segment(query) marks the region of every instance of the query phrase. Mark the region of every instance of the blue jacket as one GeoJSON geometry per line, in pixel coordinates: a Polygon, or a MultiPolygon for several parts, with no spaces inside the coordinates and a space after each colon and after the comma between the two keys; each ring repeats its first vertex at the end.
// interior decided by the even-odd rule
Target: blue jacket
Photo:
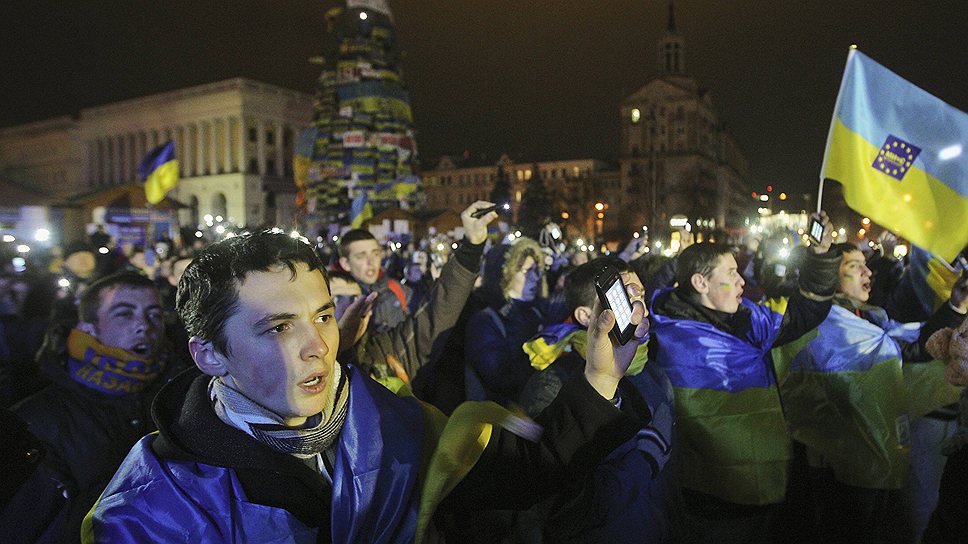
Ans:
{"type": "MultiPolygon", "coordinates": [[[[319,474],[294,457],[274,451],[218,419],[207,397],[208,377],[188,372],[160,394],[153,411],[161,433],[145,437],[135,446],[86,520],[82,532],[85,541],[134,542],[413,542],[422,500],[428,517],[440,500],[428,502],[428,462],[432,471],[440,451],[436,440],[443,425],[413,397],[400,397],[349,366],[350,392],[347,420],[338,440],[332,487],[319,474]]],[[[487,496],[508,500],[537,500],[536,490],[549,487],[528,482],[540,474],[553,490],[564,477],[563,467],[594,464],[600,457],[590,456],[583,446],[593,437],[603,440],[601,456],[629,438],[642,423],[616,410],[583,380],[576,380],[562,402],[556,418],[545,426],[562,431],[549,433],[536,444],[497,428],[468,468],[437,493],[444,496],[456,485],[455,496],[473,497],[480,490],[479,508],[490,508],[487,496]],[[460,486],[469,481],[476,488],[463,492],[460,486]]],[[[457,417],[457,411],[442,433],[457,417]]]]}

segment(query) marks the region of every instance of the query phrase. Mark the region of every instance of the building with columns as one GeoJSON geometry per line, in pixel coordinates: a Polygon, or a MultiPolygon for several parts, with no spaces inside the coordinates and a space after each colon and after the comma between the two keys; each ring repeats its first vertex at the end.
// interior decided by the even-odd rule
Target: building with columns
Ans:
{"type": "Polygon", "coordinates": [[[168,195],[188,206],[180,218],[183,224],[194,225],[207,214],[250,225],[266,223],[285,225],[291,223],[296,204],[291,161],[297,134],[312,118],[311,95],[243,78],[237,78],[80,110],[77,118],[63,117],[0,130],[0,175],[11,181],[46,192],[56,198],[65,200],[138,180],[137,165],[150,149],[173,139],[182,179],[168,195]]]}
{"type": "Polygon", "coordinates": [[[657,50],[658,73],[621,102],[621,143],[620,154],[622,198],[620,205],[627,223],[652,225],[654,233],[668,232],[672,216],[685,216],[697,232],[710,231],[742,226],[751,208],[748,193],[748,163],[742,151],[719,117],[709,90],[702,88],[686,70],[685,38],[678,32],[675,20],[674,3],[670,0],[667,32],[659,42],[657,50]]]}

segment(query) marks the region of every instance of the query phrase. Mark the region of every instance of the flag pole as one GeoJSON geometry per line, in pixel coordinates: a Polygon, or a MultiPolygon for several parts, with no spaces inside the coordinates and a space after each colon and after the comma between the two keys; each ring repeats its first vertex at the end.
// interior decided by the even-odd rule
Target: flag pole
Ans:
{"type": "Polygon", "coordinates": [[[834,107],[829,130],[828,131],[827,146],[825,146],[820,175],[817,198],[817,213],[819,214],[822,209],[822,201],[824,182],[824,174],[828,160],[829,148],[829,143],[833,137],[841,101],[844,85],[847,75],[847,70],[854,53],[857,49],[857,44],[851,44],[848,50],[848,55],[834,107]]]}

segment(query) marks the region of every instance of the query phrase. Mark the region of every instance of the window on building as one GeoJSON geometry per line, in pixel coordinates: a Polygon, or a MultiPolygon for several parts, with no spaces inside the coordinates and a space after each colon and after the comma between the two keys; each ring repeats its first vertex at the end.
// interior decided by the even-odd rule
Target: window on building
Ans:
{"type": "Polygon", "coordinates": [[[253,127],[248,129],[248,141],[251,142],[257,142],[258,137],[258,133],[257,128],[253,127]]]}
{"type": "Polygon", "coordinates": [[[271,145],[275,144],[274,143],[274,132],[271,130],[267,130],[265,134],[265,140],[266,144],[271,145]]]}
{"type": "Polygon", "coordinates": [[[251,174],[258,174],[258,160],[254,157],[250,159],[248,167],[248,173],[251,174]]]}
{"type": "Polygon", "coordinates": [[[268,174],[273,175],[275,174],[275,163],[274,159],[267,159],[266,164],[266,170],[268,174]]]}

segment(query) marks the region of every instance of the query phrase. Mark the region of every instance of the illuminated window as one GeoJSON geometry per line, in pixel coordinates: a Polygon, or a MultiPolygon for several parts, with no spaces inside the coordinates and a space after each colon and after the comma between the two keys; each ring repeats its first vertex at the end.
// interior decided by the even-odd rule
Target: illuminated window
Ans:
{"type": "Polygon", "coordinates": [[[631,123],[636,124],[640,121],[641,117],[641,113],[639,109],[634,107],[631,111],[631,123]]]}

